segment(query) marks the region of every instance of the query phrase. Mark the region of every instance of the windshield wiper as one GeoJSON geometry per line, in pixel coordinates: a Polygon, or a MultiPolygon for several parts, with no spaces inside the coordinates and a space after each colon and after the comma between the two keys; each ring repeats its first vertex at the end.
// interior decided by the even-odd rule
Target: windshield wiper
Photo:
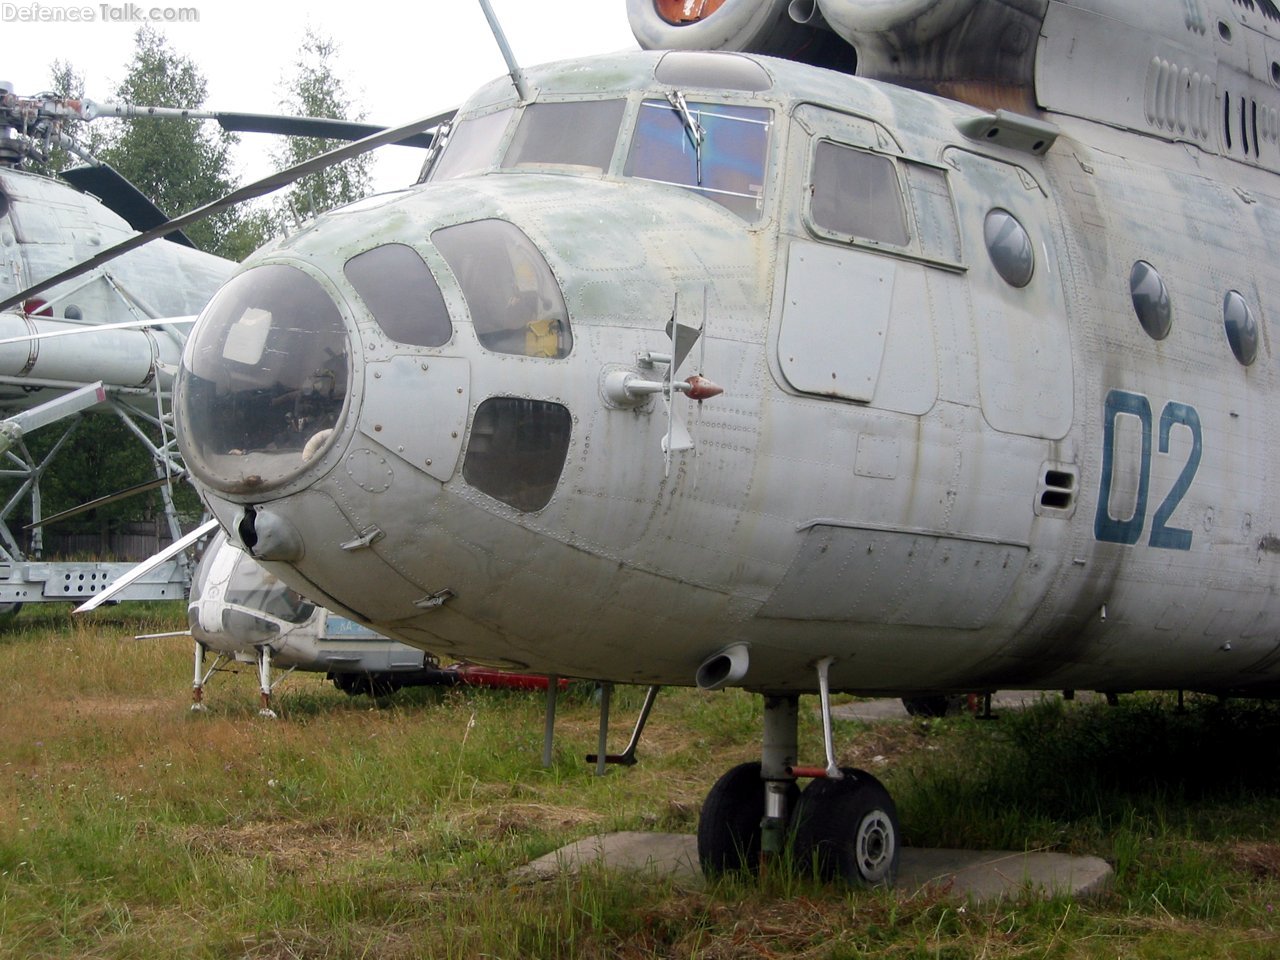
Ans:
{"type": "Polygon", "coordinates": [[[702,147],[705,137],[705,131],[690,109],[682,92],[678,90],[667,93],[668,100],[679,114],[695,151],[696,171],[696,186],[702,186],[702,147]]]}

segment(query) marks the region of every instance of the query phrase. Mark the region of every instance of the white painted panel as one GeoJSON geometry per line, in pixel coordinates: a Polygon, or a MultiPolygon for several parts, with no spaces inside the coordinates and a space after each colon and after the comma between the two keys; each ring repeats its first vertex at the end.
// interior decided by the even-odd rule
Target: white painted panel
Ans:
{"type": "Polygon", "coordinates": [[[794,388],[804,392],[867,402],[874,397],[884,352],[897,263],[888,258],[822,244],[797,241],[790,244],[785,299],[779,336],[779,358],[783,373],[794,388]]]}

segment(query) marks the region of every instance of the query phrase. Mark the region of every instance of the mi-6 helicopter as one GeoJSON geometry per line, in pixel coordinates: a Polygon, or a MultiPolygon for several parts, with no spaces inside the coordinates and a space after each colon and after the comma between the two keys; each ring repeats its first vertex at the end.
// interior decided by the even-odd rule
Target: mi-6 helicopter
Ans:
{"type": "Polygon", "coordinates": [[[839,767],[831,732],[829,692],[924,695],[1020,686],[1045,689],[1181,688],[1262,696],[1280,693],[1280,536],[1270,411],[1278,388],[1269,312],[1280,299],[1280,14],[1271,0],[723,0],[630,0],[632,23],[644,44],[725,49],[640,52],[519,69],[469,99],[424,184],[340,209],[249,259],[205,310],[185,348],[175,401],[183,456],[225,531],[289,584],[340,612],[414,645],[570,676],[638,683],[744,687],[765,697],[762,759],[731,770],[710,790],[698,828],[704,869],[750,868],[787,837],[827,874],[873,884],[893,880],[901,843],[893,801],[872,775],[839,767]],[[806,763],[797,738],[798,695],[817,691],[825,722],[822,763],[806,763]],[[306,417],[285,419],[282,400],[308,395],[306,417]]]}

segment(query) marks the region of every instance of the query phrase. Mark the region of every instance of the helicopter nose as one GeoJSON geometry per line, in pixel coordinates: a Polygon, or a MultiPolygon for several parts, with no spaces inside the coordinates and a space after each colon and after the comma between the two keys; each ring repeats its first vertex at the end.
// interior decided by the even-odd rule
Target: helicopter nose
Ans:
{"type": "Polygon", "coordinates": [[[176,411],[180,427],[179,438],[185,462],[197,478],[214,489],[228,494],[256,494],[281,487],[296,477],[332,445],[352,388],[351,340],[336,301],[316,276],[290,264],[270,263],[251,268],[232,279],[209,302],[186,345],[177,386],[176,411]]]}

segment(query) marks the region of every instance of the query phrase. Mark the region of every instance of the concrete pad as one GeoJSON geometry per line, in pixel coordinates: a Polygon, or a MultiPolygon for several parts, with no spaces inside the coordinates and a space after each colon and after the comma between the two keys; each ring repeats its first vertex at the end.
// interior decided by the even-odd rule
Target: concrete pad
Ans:
{"type": "Polygon", "coordinates": [[[1109,887],[1113,873],[1111,866],[1099,857],[1047,852],[970,851],[922,848],[903,849],[896,889],[908,896],[930,890],[977,902],[1005,899],[1025,894],[1045,898],[1061,895],[1084,899],[1100,894],[1109,887]]]}
{"type": "MultiPolygon", "coordinates": [[[[1099,894],[1108,887],[1112,874],[1110,866],[1100,858],[1062,854],[924,849],[903,849],[896,890],[906,899],[927,892],[978,902],[1032,895],[1042,897],[1061,895],[1083,898],[1099,894]]],[[[697,859],[696,836],[640,832],[621,832],[587,837],[513,870],[513,878],[529,880],[549,879],[563,872],[574,874],[591,865],[602,865],[610,869],[650,872],[656,876],[687,882],[703,882],[697,859]]]]}
{"type": "MultiPolygon", "coordinates": [[[[890,699],[886,698],[848,703],[833,707],[832,714],[834,718],[867,722],[891,719],[908,719],[909,715],[900,699],[890,699]]],[[[1053,691],[997,691],[992,698],[992,710],[997,716],[1001,710],[1020,709],[1044,699],[1061,699],[1061,693],[1053,691]]],[[[1088,691],[1078,691],[1075,698],[1080,702],[1102,699],[1101,695],[1088,691]]]]}
{"type": "Polygon", "coordinates": [[[691,835],[631,831],[589,836],[545,855],[513,871],[513,876],[520,879],[549,879],[561,873],[577,874],[585,867],[599,864],[612,869],[631,871],[650,871],[656,875],[681,880],[702,880],[702,875],[697,856],[696,837],[691,835]]]}

